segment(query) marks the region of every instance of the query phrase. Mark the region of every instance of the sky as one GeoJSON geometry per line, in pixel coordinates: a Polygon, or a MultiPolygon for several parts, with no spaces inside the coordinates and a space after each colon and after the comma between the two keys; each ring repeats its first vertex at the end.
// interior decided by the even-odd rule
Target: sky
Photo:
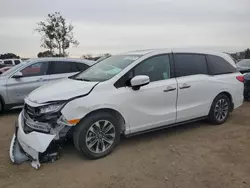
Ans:
{"type": "Polygon", "coordinates": [[[74,25],[74,31],[75,37],[80,43],[78,47],[67,49],[71,57],[79,57],[84,54],[89,54],[118,53],[126,51],[157,48],[173,48],[184,47],[207,48],[215,50],[231,52],[243,50],[250,46],[250,0],[104,0],[19,0],[0,0],[0,54],[10,52],[14,53],[23,57],[36,57],[37,53],[46,50],[40,47],[40,35],[34,31],[39,21],[45,20],[48,13],[60,12],[66,19],[74,25]]]}

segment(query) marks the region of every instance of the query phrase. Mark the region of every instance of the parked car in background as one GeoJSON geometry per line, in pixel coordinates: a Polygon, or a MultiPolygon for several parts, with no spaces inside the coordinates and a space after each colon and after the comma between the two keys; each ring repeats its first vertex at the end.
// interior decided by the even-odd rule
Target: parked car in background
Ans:
{"type": "Polygon", "coordinates": [[[23,62],[22,61],[21,59],[5,59],[1,61],[0,64],[0,68],[6,66],[14,66],[19,64],[23,62]]]}
{"type": "Polygon", "coordinates": [[[242,74],[250,72],[250,59],[244,59],[242,60],[237,63],[237,67],[238,69],[242,74]]]}
{"type": "Polygon", "coordinates": [[[244,73],[244,99],[246,100],[250,100],[250,73],[244,73]]]}
{"type": "Polygon", "coordinates": [[[55,80],[68,77],[87,69],[95,63],[94,61],[84,60],[85,59],[62,58],[38,58],[36,59],[31,59],[25,62],[15,66],[1,74],[0,79],[0,111],[6,110],[23,104],[25,98],[30,92],[44,84],[49,83],[55,80]]]}
{"type": "Polygon", "coordinates": [[[118,143],[122,134],[127,136],[178,125],[203,119],[207,119],[213,124],[221,124],[225,122],[232,111],[242,105],[243,99],[243,76],[237,69],[234,61],[227,54],[200,50],[179,49],[154,50],[137,51],[111,56],[101,61],[83,72],[69,78],[43,86],[29,94],[25,101],[24,109],[19,116],[17,126],[17,135],[14,134],[10,148],[10,157],[13,162],[18,163],[28,160],[33,161],[33,166],[40,167],[40,160],[44,161],[43,156],[48,157],[55,152],[47,150],[66,138],[67,134],[73,132],[74,145],[79,152],[91,159],[97,159],[108,155],[118,143]],[[18,160],[16,156],[23,156],[22,160],[18,160]],[[18,147],[23,149],[15,149],[18,147]]]}

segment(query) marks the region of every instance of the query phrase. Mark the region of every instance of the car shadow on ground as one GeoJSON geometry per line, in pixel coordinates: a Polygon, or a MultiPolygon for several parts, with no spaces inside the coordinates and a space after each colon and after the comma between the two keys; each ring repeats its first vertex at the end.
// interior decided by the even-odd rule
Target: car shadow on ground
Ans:
{"type": "MultiPolygon", "coordinates": [[[[170,136],[179,135],[185,132],[189,131],[193,131],[200,128],[208,126],[212,126],[208,124],[206,120],[201,120],[203,121],[192,122],[194,123],[189,123],[177,126],[166,128],[159,130],[157,130],[150,132],[140,134],[129,137],[121,136],[121,140],[118,146],[115,150],[116,150],[113,154],[115,155],[116,151],[120,150],[123,148],[132,147],[137,144],[140,143],[146,143],[156,139],[163,139],[170,136]]],[[[85,160],[89,160],[85,157],[80,155],[80,152],[77,151],[74,146],[73,139],[74,138],[70,138],[65,145],[60,153],[67,158],[75,157],[79,159],[82,158],[85,160]]]]}
{"type": "Polygon", "coordinates": [[[206,120],[202,120],[200,121],[194,122],[171,127],[167,127],[162,129],[149,132],[140,134],[130,137],[122,137],[121,141],[121,145],[129,145],[139,141],[142,142],[146,142],[156,138],[159,139],[165,137],[171,136],[177,134],[177,135],[188,131],[193,131],[196,129],[198,129],[205,126],[209,126],[209,125],[206,120]]]}

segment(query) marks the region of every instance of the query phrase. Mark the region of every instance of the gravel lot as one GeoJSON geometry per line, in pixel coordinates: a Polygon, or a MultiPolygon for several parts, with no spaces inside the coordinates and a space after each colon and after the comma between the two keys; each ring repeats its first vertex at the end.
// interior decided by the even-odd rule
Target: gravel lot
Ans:
{"type": "Polygon", "coordinates": [[[230,117],[226,124],[218,126],[212,126],[204,122],[199,122],[128,138],[122,139],[121,143],[111,155],[105,158],[99,160],[93,161],[88,160],[80,156],[74,149],[72,144],[66,146],[60,159],[53,163],[43,164],[39,170],[33,169],[28,162],[21,165],[12,165],[8,156],[9,145],[13,132],[13,124],[17,117],[18,111],[11,111],[0,116],[0,186],[5,188],[14,187],[32,188],[37,187],[52,187],[71,188],[76,187],[97,188],[108,187],[116,188],[120,187],[127,188],[141,187],[146,188],[159,188],[164,187],[173,188],[246,188],[250,187],[250,103],[245,102],[243,106],[235,111],[230,117]]]}

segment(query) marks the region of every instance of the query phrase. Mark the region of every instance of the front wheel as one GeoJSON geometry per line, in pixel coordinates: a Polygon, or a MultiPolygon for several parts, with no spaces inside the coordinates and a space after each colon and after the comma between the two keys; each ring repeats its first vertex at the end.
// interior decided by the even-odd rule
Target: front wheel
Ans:
{"type": "Polygon", "coordinates": [[[211,123],[217,125],[224,123],[227,119],[229,115],[231,104],[229,99],[226,95],[222,94],[219,94],[214,100],[210,110],[209,116],[208,118],[211,123]]]}
{"type": "Polygon", "coordinates": [[[92,114],[82,121],[80,123],[76,128],[74,134],[74,143],[77,149],[85,156],[91,159],[98,159],[104,157],[110,153],[119,142],[120,138],[120,127],[117,121],[111,114],[105,112],[101,112],[96,114],[92,114]]]}

